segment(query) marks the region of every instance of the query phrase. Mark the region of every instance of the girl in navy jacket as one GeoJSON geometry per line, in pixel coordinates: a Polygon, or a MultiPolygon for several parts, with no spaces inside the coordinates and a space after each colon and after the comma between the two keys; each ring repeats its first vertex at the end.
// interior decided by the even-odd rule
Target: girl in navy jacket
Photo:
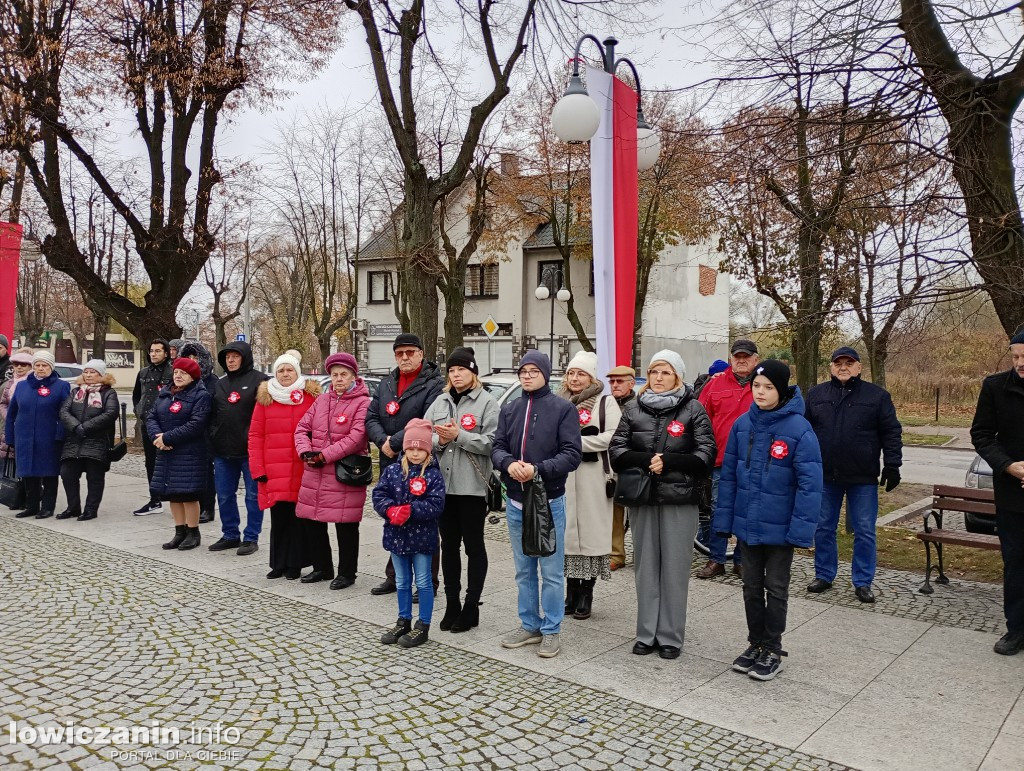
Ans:
{"type": "Polygon", "coordinates": [[[733,662],[733,669],[759,680],[771,680],[782,668],[781,638],[785,628],[791,567],[794,547],[811,547],[819,515],[823,483],[821,457],[817,438],[809,422],[803,416],[805,406],[798,387],[789,387],[789,366],[777,360],[767,360],[756,366],[752,386],[754,402],[747,413],[737,420],[731,430],[722,464],[718,500],[712,526],[718,534],[736,534],[744,553],[743,588],[749,647],[733,662]]]}
{"type": "Polygon", "coordinates": [[[445,487],[441,472],[432,456],[432,424],[424,419],[413,419],[405,427],[401,463],[392,463],[383,470],[371,497],[375,511],[385,519],[383,545],[391,554],[396,576],[399,617],[394,627],[382,636],[381,642],[385,644],[397,643],[405,648],[417,647],[427,641],[434,602],[434,592],[431,568],[432,558],[438,547],[438,521],[445,506],[445,487]],[[413,574],[419,593],[419,618],[414,628],[411,627],[413,574]]]}

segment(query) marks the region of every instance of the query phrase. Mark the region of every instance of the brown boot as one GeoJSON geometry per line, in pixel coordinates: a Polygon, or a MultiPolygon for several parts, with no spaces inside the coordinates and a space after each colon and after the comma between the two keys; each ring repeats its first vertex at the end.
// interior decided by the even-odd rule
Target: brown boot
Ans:
{"type": "Polygon", "coordinates": [[[709,579],[716,576],[725,574],[725,566],[712,560],[708,560],[706,564],[697,572],[696,577],[700,579],[709,579]]]}

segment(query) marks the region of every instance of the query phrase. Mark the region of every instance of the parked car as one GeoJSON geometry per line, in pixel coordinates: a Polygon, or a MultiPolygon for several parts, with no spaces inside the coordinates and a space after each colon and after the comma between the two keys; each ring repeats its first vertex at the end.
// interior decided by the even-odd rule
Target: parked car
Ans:
{"type": "MultiPolygon", "coordinates": [[[[374,396],[382,378],[375,376],[364,376],[363,378],[369,390],[371,398],[374,396]]],[[[329,375],[320,374],[310,377],[315,377],[325,392],[331,388],[329,375]]]]}
{"type": "MultiPolygon", "coordinates": [[[[509,402],[521,397],[523,393],[517,373],[512,370],[496,370],[480,378],[484,387],[497,401],[499,409],[509,402]]],[[[549,385],[552,390],[556,390],[562,381],[562,374],[552,374],[549,381],[549,385]]]]}
{"type": "MultiPolygon", "coordinates": [[[[975,489],[993,489],[993,471],[987,462],[979,454],[975,456],[966,474],[965,487],[975,489]]],[[[985,514],[965,512],[965,528],[971,532],[978,533],[995,534],[996,530],[995,517],[985,514]]]]}
{"type": "Polygon", "coordinates": [[[78,364],[64,363],[57,363],[54,368],[61,380],[72,383],[82,374],[84,367],[78,364]]]}

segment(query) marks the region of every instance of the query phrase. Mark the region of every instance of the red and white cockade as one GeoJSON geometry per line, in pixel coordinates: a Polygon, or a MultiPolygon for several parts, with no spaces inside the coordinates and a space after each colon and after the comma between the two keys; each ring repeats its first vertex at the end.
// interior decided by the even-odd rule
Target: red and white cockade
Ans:
{"type": "Polygon", "coordinates": [[[414,477],[409,480],[409,487],[410,493],[416,496],[422,496],[427,490],[427,483],[424,477],[414,477]]]}
{"type": "Polygon", "coordinates": [[[471,414],[465,414],[460,420],[460,425],[463,429],[467,430],[471,430],[475,428],[477,424],[477,420],[475,416],[471,414]]]}
{"type": "Polygon", "coordinates": [[[591,410],[584,408],[578,410],[579,422],[580,425],[583,426],[591,422],[592,416],[591,410]]]}
{"type": "Polygon", "coordinates": [[[391,401],[386,405],[385,409],[388,415],[394,416],[399,412],[400,406],[397,401],[391,401]]]}
{"type": "Polygon", "coordinates": [[[170,412],[177,413],[181,411],[182,407],[182,403],[175,400],[169,407],[170,412]]]}
{"type": "Polygon", "coordinates": [[[672,436],[678,438],[684,433],[685,427],[683,423],[674,420],[669,423],[666,431],[672,436]]]}
{"type": "Polygon", "coordinates": [[[789,449],[787,443],[782,440],[777,440],[771,445],[770,452],[771,456],[776,459],[783,459],[789,455],[789,449]]]}

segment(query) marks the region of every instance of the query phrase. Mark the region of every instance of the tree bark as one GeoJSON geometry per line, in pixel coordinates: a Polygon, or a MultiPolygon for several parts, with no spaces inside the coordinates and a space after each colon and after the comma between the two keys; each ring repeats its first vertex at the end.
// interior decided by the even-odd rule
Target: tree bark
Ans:
{"type": "Polygon", "coordinates": [[[97,359],[104,360],[106,352],[106,340],[110,325],[110,317],[103,314],[94,314],[92,356],[97,359]]]}

